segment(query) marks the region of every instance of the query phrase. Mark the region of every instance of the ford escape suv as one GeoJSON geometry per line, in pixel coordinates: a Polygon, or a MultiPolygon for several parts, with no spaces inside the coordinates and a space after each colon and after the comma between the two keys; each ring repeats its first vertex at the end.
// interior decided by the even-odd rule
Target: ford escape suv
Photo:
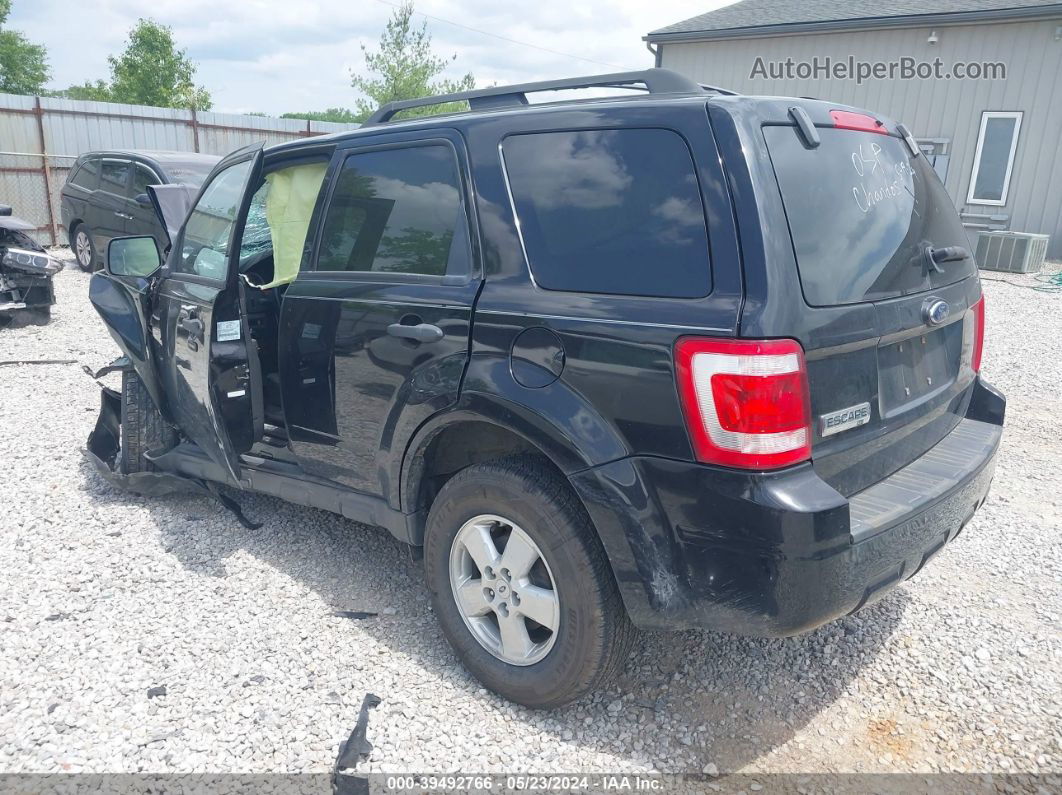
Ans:
{"type": "MultiPolygon", "coordinates": [[[[165,258],[148,236],[111,241],[105,271],[92,276],[90,297],[121,348],[122,391],[106,390],[88,451],[104,476],[142,492],[225,484],[379,524],[421,553],[442,630],[467,668],[491,690],[531,707],[559,706],[602,684],[622,666],[636,628],[707,628],[765,636],[795,635],[861,608],[916,572],[960,532],[989,492],[1006,400],[980,377],[985,305],[962,225],[941,183],[902,125],[870,112],[810,99],[736,96],[659,70],[481,90],[384,106],[360,130],[234,153],[220,162],[176,222],[165,258]],[[630,96],[528,104],[529,93],[596,86],[642,87],[630,96]],[[466,113],[396,120],[410,106],[467,101],[466,113]]],[[[163,186],[149,189],[158,211],[187,206],[163,186]]]]}

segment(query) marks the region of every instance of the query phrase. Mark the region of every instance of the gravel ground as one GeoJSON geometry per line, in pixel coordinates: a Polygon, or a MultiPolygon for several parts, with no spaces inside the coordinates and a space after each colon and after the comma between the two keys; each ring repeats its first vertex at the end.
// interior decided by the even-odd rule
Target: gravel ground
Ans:
{"type": "Polygon", "coordinates": [[[114,489],[94,473],[80,452],[99,407],[98,389],[78,365],[101,366],[118,353],[86,299],[88,276],[69,269],[56,276],[58,302],[50,325],[0,330],[0,359],[76,359],[78,364],[0,366],[4,513],[0,544],[0,772],[328,772],[368,690],[383,698],[369,719],[372,756],[360,769],[371,771],[882,772],[893,771],[1044,772],[1062,769],[1062,499],[1059,494],[1062,297],[989,281],[986,375],[1009,395],[1009,422],[992,496],[962,536],[917,577],[868,610],[794,640],[747,640],[706,632],[642,635],[620,681],[608,691],[554,713],[534,713],[489,695],[458,666],[433,619],[419,564],[385,532],[265,497],[242,497],[248,516],[266,520],[260,531],[247,530],[210,500],[190,497],[142,498],[114,489]],[[332,615],[341,609],[380,612],[377,618],[353,620],[332,615]]]}

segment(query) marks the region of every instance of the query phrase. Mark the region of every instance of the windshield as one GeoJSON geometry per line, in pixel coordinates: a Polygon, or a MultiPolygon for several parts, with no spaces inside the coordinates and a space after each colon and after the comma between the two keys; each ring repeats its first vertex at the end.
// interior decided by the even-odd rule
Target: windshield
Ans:
{"type": "Polygon", "coordinates": [[[762,128],[784,203],[805,298],[811,306],[825,306],[878,300],[929,290],[961,280],[977,272],[971,257],[943,262],[932,261],[926,250],[951,246],[970,247],[953,203],[925,157],[913,156],[902,139],[874,133],[820,128],[821,146],[808,150],[793,127],[774,126],[762,128]]]}

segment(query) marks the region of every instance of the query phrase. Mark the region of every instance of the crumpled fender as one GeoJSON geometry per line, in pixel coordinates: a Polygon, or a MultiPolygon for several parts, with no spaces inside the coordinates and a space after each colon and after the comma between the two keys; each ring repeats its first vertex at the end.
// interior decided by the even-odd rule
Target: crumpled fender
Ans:
{"type": "Polygon", "coordinates": [[[85,453],[90,462],[101,476],[117,487],[146,496],[162,496],[179,493],[212,496],[208,488],[200,482],[169,472],[139,472],[126,474],[120,471],[118,456],[120,445],[121,397],[118,392],[107,387],[101,387],[101,408],[95,427],[88,437],[85,453]]]}
{"type": "MultiPolygon", "coordinates": [[[[87,440],[85,455],[99,474],[114,486],[143,496],[161,496],[184,494],[212,497],[231,512],[242,525],[249,529],[258,529],[262,524],[248,519],[236,501],[218,490],[215,484],[176,473],[164,471],[153,471],[130,473],[123,472],[119,463],[121,414],[121,395],[116,391],[101,384],[101,409],[95,426],[87,440]]],[[[85,371],[95,380],[107,373],[133,369],[133,365],[126,356],[95,372],[86,367],[85,371]]]]}

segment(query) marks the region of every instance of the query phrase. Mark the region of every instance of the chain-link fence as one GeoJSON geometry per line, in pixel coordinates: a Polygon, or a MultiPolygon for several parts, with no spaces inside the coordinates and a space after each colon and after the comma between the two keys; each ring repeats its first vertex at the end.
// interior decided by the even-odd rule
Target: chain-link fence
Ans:
{"type": "Polygon", "coordinates": [[[34,231],[29,234],[45,245],[67,244],[67,239],[61,221],[59,199],[61,190],[76,156],[56,156],[33,153],[0,152],[0,204],[11,205],[13,214],[25,220],[34,226],[34,231]]]}

